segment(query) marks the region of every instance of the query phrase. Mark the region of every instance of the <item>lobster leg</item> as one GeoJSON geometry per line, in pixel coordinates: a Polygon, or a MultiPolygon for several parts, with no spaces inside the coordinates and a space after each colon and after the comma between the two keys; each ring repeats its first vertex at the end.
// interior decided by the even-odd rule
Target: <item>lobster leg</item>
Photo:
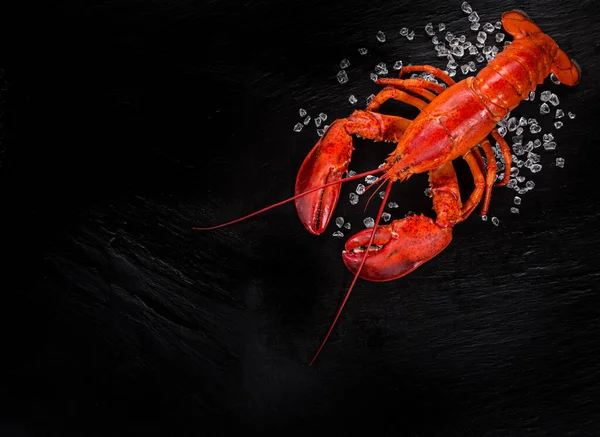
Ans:
{"type": "MultiPolygon", "coordinates": [[[[363,137],[377,141],[398,141],[412,121],[405,118],[364,111],[355,111],[348,119],[336,119],[306,157],[300,169],[296,180],[295,193],[297,195],[326,184],[337,181],[341,181],[348,168],[354,148],[352,144],[352,134],[358,134],[363,137]]],[[[342,183],[328,186],[295,199],[295,203],[298,215],[305,228],[313,234],[318,235],[325,231],[332,217],[339,198],[342,183]]]]}
{"type": "Polygon", "coordinates": [[[462,208],[462,220],[465,220],[473,211],[480,202],[483,196],[485,185],[485,180],[478,162],[471,150],[463,156],[469,166],[474,179],[475,188],[467,201],[462,208]]]}
{"type": "Polygon", "coordinates": [[[452,226],[460,221],[462,216],[462,208],[459,189],[455,171],[451,161],[431,171],[429,177],[433,201],[433,208],[436,213],[436,220],[423,216],[410,216],[394,221],[389,225],[378,226],[371,245],[368,244],[373,234],[373,229],[366,229],[358,233],[347,241],[342,257],[349,270],[356,274],[362,261],[365,251],[369,250],[364,265],[360,272],[359,277],[370,281],[379,282],[394,280],[407,274],[438,254],[449,244],[452,238],[452,226]]]}
{"type": "Polygon", "coordinates": [[[489,208],[491,198],[492,188],[494,183],[497,170],[497,165],[495,157],[489,141],[490,140],[486,139],[481,143],[481,147],[482,147],[486,156],[487,162],[486,184],[485,193],[484,204],[480,214],[481,216],[486,215],[489,208]]]}
{"type": "Polygon", "coordinates": [[[449,86],[450,86],[456,83],[454,80],[440,69],[429,65],[423,65],[419,66],[406,66],[401,69],[398,77],[401,78],[405,74],[421,71],[419,72],[425,72],[431,74],[438,79],[443,81],[449,86]]]}

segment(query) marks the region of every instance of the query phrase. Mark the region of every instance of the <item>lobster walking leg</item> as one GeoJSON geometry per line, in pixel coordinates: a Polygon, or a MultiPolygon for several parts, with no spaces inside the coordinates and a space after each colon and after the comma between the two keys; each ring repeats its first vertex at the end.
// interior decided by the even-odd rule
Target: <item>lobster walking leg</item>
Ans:
{"type": "Polygon", "coordinates": [[[482,147],[486,156],[487,162],[486,185],[484,203],[480,215],[486,215],[489,208],[491,198],[492,188],[494,184],[497,170],[497,165],[493,150],[492,149],[489,140],[485,139],[481,144],[481,148],[482,147]]]}
{"type": "Polygon", "coordinates": [[[402,68],[399,73],[398,77],[401,78],[405,74],[416,72],[424,72],[428,73],[441,80],[450,86],[455,84],[456,82],[449,76],[440,69],[429,65],[421,65],[419,66],[407,66],[402,68]]]}
{"type": "Polygon", "coordinates": [[[464,205],[461,212],[462,220],[465,220],[472,212],[481,201],[484,192],[485,182],[480,166],[472,151],[468,151],[463,157],[469,166],[474,179],[475,188],[467,201],[464,205]]]}

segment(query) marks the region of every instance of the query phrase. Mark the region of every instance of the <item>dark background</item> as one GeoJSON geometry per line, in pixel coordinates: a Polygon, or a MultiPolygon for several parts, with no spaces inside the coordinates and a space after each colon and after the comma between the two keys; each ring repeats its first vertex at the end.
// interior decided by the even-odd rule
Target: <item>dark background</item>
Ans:
{"type": "MultiPolygon", "coordinates": [[[[307,366],[352,278],[339,257],[345,239],[332,238],[335,224],[319,238],[307,233],[290,204],[244,223],[213,232],[195,233],[189,228],[226,221],[291,196],[298,167],[318,138],[313,123],[298,134],[292,131],[301,107],[313,116],[325,111],[329,121],[350,114],[349,94],[356,94],[361,109],[367,96],[380,88],[367,78],[377,62],[396,62],[444,66],[423,30],[427,22],[444,22],[450,31],[475,39],[459,1],[358,1],[137,2],[129,1],[56,2],[51,8],[28,3],[2,7],[0,65],[4,70],[1,159],[2,253],[0,324],[0,436],[212,435],[227,431],[308,436],[323,432],[418,436],[600,436],[600,325],[598,221],[600,210],[598,184],[600,17],[594,2],[471,1],[483,22],[499,20],[502,12],[518,6],[582,66],[582,81],[575,89],[546,82],[541,88],[557,92],[563,109],[578,114],[560,130],[551,129],[551,116],[540,117],[537,103],[524,105],[514,113],[538,118],[558,142],[556,152],[540,151],[544,170],[534,175],[524,171],[537,187],[524,195],[519,216],[509,213],[515,192],[504,187],[494,190],[490,215],[500,219],[498,228],[474,215],[455,229],[453,243],[440,255],[401,280],[378,284],[359,281],[327,347],[313,368],[307,366]],[[341,86],[334,78],[344,57],[350,59],[349,82],[341,86]],[[397,33],[405,25],[418,34],[411,43],[397,33]],[[555,156],[565,157],[565,169],[554,166],[555,156]],[[374,38],[380,29],[388,36],[383,45],[374,38]],[[358,47],[369,48],[367,57],[358,56],[358,47]]],[[[427,179],[423,175],[395,188],[392,196],[400,205],[393,218],[401,218],[407,211],[430,212],[431,202],[423,194],[427,179]]],[[[380,163],[393,146],[358,142],[351,169],[365,171],[380,163]]],[[[346,198],[356,183],[345,185],[338,213],[353,223],[352,233],[362,229],[362,205],[351,207],[346,198]]],[[[456,163],[466,195],[472,187],[462,162],[456,163]]],[[[398,105],[393,113],[413,117],[411,107],[398,105]]]]}

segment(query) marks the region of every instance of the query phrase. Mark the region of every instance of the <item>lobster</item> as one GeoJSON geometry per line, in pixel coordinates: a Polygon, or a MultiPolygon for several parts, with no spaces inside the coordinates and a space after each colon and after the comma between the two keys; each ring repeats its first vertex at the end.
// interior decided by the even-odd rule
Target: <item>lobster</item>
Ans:
{"type": "Polygon", "coordinates": [[[428,65],[403,67],[397,78],[378,78],[377,83],[385,86],[371,101],[364,110],[356,110],[348,117],[334,121],[306,157],[297,176],[294,196],[241,218],[216,226],[193,230],[211,230],[235,223],[294,200],[299,219],[309,232],[316,235],[323,233],[331,220],[340,195],[341,183],[383,173],[378,180],[380,186],[387,183],[373,228],[368,228],[349,238],[342,253],[343,261],[354,277],[325,336],[310,363],[314,363],[328,340],[359,277],[374,282],[395,280],[411,272],[444,250],[452,241],[452,228],[467,218],[482,201],[481,216],[487,213],[496,176],[497,164],[488,136],[497,141],[505,163],[504,177],[495,186],[504,186],[509,182],[512,158],[509,146],[496,129],[497,124],[552,73],[564,84],[574,87],[580,80],[580,67],[522,11],[514,10],[502,14],[502,26],[515,39],[476,75],[457,82],[439,69],[428,65]],[[428,171],[435,220],[423,215],[409,215],[388,225],[378,225],[393,183],[428,171]],[[353,151],[352,138],[354,134],[376,142],[387,141],[396,142],[397,146],[380,168],[345,178],[353,151]],[[452,161],[461,157],[467,162],[474,181],[474,189],[466,201],[462,203],[457,178],[452,161]],[[404,102],[419,109],[420,113],[413,120],[377,112],[380,106],[390,99],[404,102]],[[428,73],[446,85],[421,78],[402,79],[404,75],[418,71],[428,73]]]}

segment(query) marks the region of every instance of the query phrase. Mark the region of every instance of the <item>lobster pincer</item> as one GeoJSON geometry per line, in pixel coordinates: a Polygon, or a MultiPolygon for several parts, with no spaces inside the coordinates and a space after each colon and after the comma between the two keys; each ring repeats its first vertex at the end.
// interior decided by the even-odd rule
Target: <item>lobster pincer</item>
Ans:
{"type": "MultiPolygon", "coordinates": [[[[336,120],[332,124],[306,157],[298,173],[295,186],[295,194],[298,195],[326,184],[341,180],[348,169],[353,150],[352,135],[357,134],[364,138],[371,139],[375,141],[399,141],[403,134],[410,124],[411,120],[395,116],[381,114],[369,111],[356,110],[350,117],[336,120]]],[[[313,234],[318,235],[325,231],[336,207],[341,189],[341,184],[333,184],[296,199],[295,203],[299,218],[307,230],[313,234]]]]}
{"type": "Polygon", "coordinates": [[[457,179],[452,163],[447,163],[442,166],[430,171],[430,183],[433,200],[433,208],[436,213],[436,221],[423,215],[413,215],[394,221],[389,225],[378,226],[371,246],[367,247],[373,233],[373,229],[366,229],[356,234],[347,241],[342,256],[344,263],[352,273],[356,274],[359,269],[365,250],[369,250],[364,265],[359,274],[360,278],[375,282],[390,281],[406,275],[444,250],[452,240],[452,227],[462,219],[462,207],[457,179]]]}

